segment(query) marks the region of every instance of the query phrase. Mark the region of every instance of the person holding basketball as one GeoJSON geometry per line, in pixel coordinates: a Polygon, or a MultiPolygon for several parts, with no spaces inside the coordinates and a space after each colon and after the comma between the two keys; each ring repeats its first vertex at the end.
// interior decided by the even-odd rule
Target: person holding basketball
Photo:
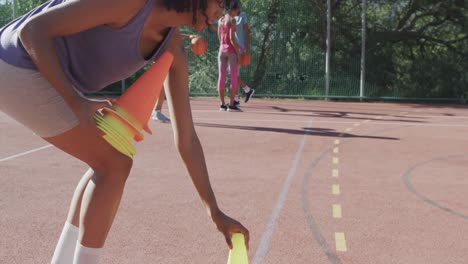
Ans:
{"type": "Polygon", "coordinates": [[[221,102],[220,111],[226,111],[239,112],[240,110],[236,104],[234,99],[238,89],[238,66],[239,56],[241,52],[241,47],[237,44],[235,36],[236,30],[236,22],[233,15],[233,10],[239,9],[239,2],[233,3],[232,9],[225,13],[224,16],[219,19],[218,24],[218,39],[220,44],[218,56],[218,92],[221,102]],[[230,101],[228,106],[225,102],[224,96],[227,67],[229,63],[230,71],[230,80],[231,84],[230,95],[230,101]]]}
{"type": "MultiPolygon", "coordinates": [[[[249,22],[247,16],[245,12],[241,12],[241,7],[240,2],[238,7],[232,11],[234,15],[236,22],[236,34],[235,32],[236,41],[241,48],[241,52],[240,57],[244,55],[245,52],[250,57],[250,35],[249,22]]],[[[255,89],[250,88],[240,77],[240,69],[242,66],[239,62],[238,79],[238,83],[245,93],[245,98],[244,102],[247,103],[255,93],[255,89]]],[[[240,107],[238,92],[236,93],[235,100],[235,104],[240,107]]]]}
{"type": "Polygon", "coordinates": [[[190,26],[199,31],[206,27],[235,5],[238,0],[50,0],[11,22],[0,30],[0,110],[24,125],[61,150],[86,163],[90,168],[84,175],[77,187],[72,199],[69,214],[52,259],[52,263],[94,264],[99,262],[100,255],[120,203],[126,180],[132,167],[132,160],[115,149],[104,140],[93,119],[93,115],[101,108],[110,106],[110,102],[87,99],[83,93],[99,91],[110,84],[130,76],[149,62],[158,58],[166,50],[175,56],[165,85],[174,133],[175,143],[186,168],[207,211],[216,226],[231,247],[231,235],[238,232],[244,234],[248,243],[248,231],[242,224],[223,213],[219,207],[211,186],[201,145],[194,128],[189,101],[188,67],[187,56],[178,30],[178,26],[190,26]]]}
{"type": "MultiPolygon", "coordinates": [[[[151,119],[162,123],[166,123],[170,122],[170,120],[167,116],[162,113],[162,108],[166,97],[164,89],[162,89],[160,94],[156,102],[155,108],[151,116],[151,119]]],[[[181,38],[184,39],[191,40],[199,37],[201,37],[197,35],[181,34],[180,34],[181,38]]]]}

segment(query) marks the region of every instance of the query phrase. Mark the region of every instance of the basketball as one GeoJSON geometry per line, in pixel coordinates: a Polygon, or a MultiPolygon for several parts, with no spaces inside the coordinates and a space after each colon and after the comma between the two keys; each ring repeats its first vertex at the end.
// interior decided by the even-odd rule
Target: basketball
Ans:
{"type": "Polygon", "coordinates": [[[248,66],[251,62],[251,57],[249,53],[247,52],[245,52],[241,55],[239,63],[242,66],[248,66]]]}
{"type": "Polygon", "coordinates": [[[191,49],[193,53],[197,55],[201,55],[205,53],[208,47],[208,45],[206,41],[201,37],[196,37],[192,39],[191,40],[191,49]]]}

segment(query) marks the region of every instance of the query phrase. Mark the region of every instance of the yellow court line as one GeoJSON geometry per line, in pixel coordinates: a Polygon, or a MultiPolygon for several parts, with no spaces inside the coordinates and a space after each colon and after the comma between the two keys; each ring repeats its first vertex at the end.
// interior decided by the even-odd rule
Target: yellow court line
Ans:
{"type": "Polygon", "coordinates": [[[333,169],[332,172],[332,176],[334,177],[338,177],[339,175],[339,170],[337,169],[333,169]]]}
{"type": "Polygon", "coordinates": [[[340,204],[333,204],[332,208],[333,218],[342,218],[342,209],[340,204]]]}
{"type": "Polygon", "coordinates": [[[361,125],[360,123],[355,123],[354,126],[357,127],[361,125]]]}
{"type": "Polygon", "coordinates": [[[339,162],[339,161],[338,157],[333,157],[333,161],[332,159],[333,164],[338,164],[339,162]]]}
{"type": "Polygon", "coordinates": [[[334,152],[335,154],[339,152],[339,148],[337,147],[336,146],[333,150],[333,154],[334,152]]]}
{"type": "Polygon", "coordinates": [[[340,193],[340,185],[338,184],[333,184],[332,187],[332,194],[335,195],[340,195],[341,191],[340,193]]]}
{"type": "Polygon", "coordinates": [[[334,143],[335,145],[339,145],[340,144],[340,140],[336,139],[334,143]]]}
{"type": "Polygon", "coordinates": [[[347,250],[346,242],[345,238],[345,234],[341,232],[335,232],[335,238],[336,250],[342,252],[346,252],[347,250]]]}
{"type": "Polygon", "coordinates": [[[347,128],[346,127],[345,132],[348,132],[352,130],[354,128],[347,128]]]}

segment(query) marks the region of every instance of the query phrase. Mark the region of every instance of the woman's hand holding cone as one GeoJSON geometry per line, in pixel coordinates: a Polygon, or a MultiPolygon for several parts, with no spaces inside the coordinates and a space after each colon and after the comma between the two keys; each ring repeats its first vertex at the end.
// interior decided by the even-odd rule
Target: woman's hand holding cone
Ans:
{"type": "Polygon", "coordinates": [[[233,233],[241,233],[244,235],[245,241],[245,245],[248,250],[249,246],[249,231],[239,222],[231,218],[220,211],[219,211],[211,216],[216,225],[218,230],[225,236],[225,239],[230,249],[234,248],[233,247],[231,239],[233,233]]]}
{"type": "Polygon", "coordinates": [[[112,107],[112,103],[108,100],[100,100],[80,97],[72,108],[80,123],[80,126],[86,127],[91,126],[95,126],[94,115],[98,112],[105,107],[112,107]]]}

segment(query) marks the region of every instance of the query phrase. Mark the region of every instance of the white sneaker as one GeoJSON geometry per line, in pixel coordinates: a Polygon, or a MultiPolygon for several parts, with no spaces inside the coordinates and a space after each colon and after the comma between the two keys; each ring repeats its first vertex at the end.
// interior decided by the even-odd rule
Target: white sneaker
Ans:
{"type": "Polygon", "coordinates": [[[170,119],[163,114],[161,113],[163,112],[157,111],[153,111],[151,118],[153,120],[158,121],[163,123],[170,122],[170,119]]]}

